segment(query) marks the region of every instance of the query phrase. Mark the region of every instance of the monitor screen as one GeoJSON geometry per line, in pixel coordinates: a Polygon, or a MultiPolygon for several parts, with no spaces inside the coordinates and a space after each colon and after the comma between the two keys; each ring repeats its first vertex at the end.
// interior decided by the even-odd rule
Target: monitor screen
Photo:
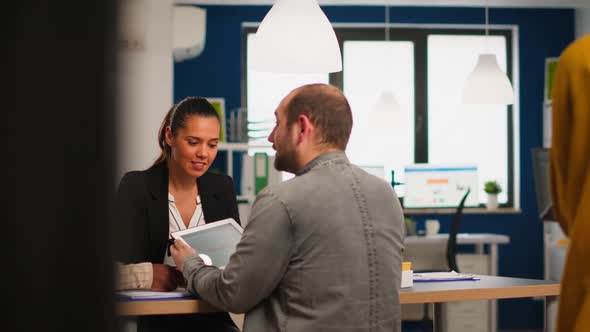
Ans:
{"type": "Polygon", "coordinates": [[[533,172],[535,187],[537,207],[538,214],[540,219],[550,218],[549,211],[552,205],[552,200],[550,190],[550,183],[549,174],[550,170],[549,165],[549,149],[545,148],[532,148],[532,158],[533,172]]]}
{"type": "Polygon", "coordinates": [[[386,180],[385,174],[385,170],[384,166],[368,165],[359,165],[359,167],[368,173],[378,177],[379,178],[386,180]]]}
{"type": "Polygon", "coordinates": [[[403,203],[405,208],[454,208],[458,206],[461,199],[467,190],[467,188],[471,188],[471,192],[464,205],[474,207],[479,205],[478,194],[478,173],[476,165],[448,165],[426,164],[415,164],[404,167],[405,177],[405,195],[403,203]]]}

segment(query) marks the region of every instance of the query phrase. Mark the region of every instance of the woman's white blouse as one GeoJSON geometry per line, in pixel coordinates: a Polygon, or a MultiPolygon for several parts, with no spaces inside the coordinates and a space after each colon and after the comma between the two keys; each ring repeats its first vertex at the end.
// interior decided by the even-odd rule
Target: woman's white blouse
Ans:
{"type": "MultiPolygon", "coordinates": [[[[187,229],[177,208],[175,203],[175,199],[172,194],[168,193],[169,209],[169,234],[181,230],[187,229]]],[[[197,204],[196,208],[191,218],[188,228],[192,228],[201,225],[205,224],[200,196],[198,194],[195,199],[197,204]]],[[[171,266],[175,266],[172,256],[168,256],[168,252],[166,252],[164,258],[164,264],[171,266]]]]}

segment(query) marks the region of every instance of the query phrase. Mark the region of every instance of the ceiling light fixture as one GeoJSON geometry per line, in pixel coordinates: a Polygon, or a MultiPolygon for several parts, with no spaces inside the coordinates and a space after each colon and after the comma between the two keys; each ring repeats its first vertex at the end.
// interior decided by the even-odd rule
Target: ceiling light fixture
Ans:
{"type": "MultiPolygon", "coordinates": [[[[395,97],[394,93],[390,89],[386,89],[381,92],[377,102],[375,106],[375,111],[380,112],[394,112],[400,109],[400,106],[395,97]]],[[[385,41],[388,42],[390,41],[390,33],[389,29],[390,21],[389,5],[387,3],[385,6],[385,41]]]]}
{"type": "Polygon", "coordinates": [[[277,0],[261,23],[255,35],[251,40],[252,54],[251,70],[267,72],[288,73],[329,73],[342,71],[342,58],[339,44],[332,26],[316,0],[277,0]]]}
{"type": "MultiPolygon", "coordinates": [[[[479,55],[477,63],[475,67],[466,80],[463,90],[463,103],[468,104],[514,104],[514,95],[513,88],[507,75],[502,71],[498,65],[496,55],[492,53],[484,53],[479,55]]],[[[485,1],[485,29],[486,45],[488,36],[488,22],[489,14],[488,1],[485,1]]]]}

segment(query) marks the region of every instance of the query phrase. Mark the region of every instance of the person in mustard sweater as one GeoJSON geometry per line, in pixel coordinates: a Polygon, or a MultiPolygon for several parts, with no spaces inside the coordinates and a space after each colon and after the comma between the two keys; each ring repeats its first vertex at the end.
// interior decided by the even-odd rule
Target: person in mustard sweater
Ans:
{"type": "Polygon", "coordinates": [[[561,284],[561,292],[557,327],[560,332],[575,332],[590,331],[590,124],[590,33],[569,45],[560,56],[553,87],[552,136],[550,159],[551,169],[550,174],[554,216],[570,239],[569,249],[561,284]]]}

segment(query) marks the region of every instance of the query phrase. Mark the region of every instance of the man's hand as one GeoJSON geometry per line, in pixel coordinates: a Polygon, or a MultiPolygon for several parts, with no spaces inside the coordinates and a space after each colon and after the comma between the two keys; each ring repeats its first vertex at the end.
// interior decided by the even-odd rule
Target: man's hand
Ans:
{"type": "Polygon", "coordinates": [[[177,270],[167,265],[163,264],[152,264],[153,270],[153,279],[151,289],[157,291],[170,291],[174,290],[179,286],[184,286],[184,279],[182,274],[177,270]]]}
{"type": "Polygon", "coordinates": [[[183,241],[184,240],[176,239],[173,245],[170,246],[170,251],[175,263],[178,270],[182,272],[182,265],[185,258],[196,253],[197,252],[183,241]]]}

